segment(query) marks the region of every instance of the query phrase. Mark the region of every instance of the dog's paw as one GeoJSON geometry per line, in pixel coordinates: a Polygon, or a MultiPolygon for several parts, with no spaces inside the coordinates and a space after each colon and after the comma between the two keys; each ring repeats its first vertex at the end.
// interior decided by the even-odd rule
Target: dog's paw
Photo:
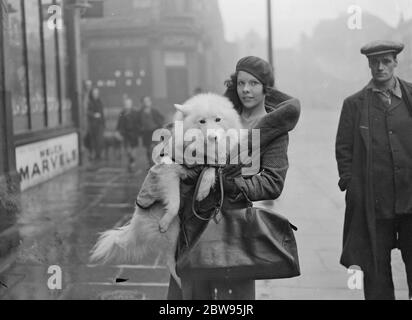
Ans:
{"type": "Polygon", "coordinates": [[[203,189],[202,191],[200,187],[197,195],[196,198],[197,201],[201,201],[203,200],[207,197],[210,192],[211,191],[204,188],[203,189]]]}
{"type": "Polygon", "coordinates": [[[160,218],[159,225],[159,230],[161,233],[165,233],[167,232],[172,221],[173,220],[166,215],[161,219],[160,218]]]}
{"type": "Polygon", "coordinates": [[[165,223],[161,221],[159,223],[159,229],[160,233],[166,233],[169,227],[169,224],[165,223]]]}
{"type": "Polygon", "coordinates": [[[197,201],[201,201],[205,199],[209,194],[211,189],[213,188],[215,184],[216,172],[214,168],[209,168],[205,173],[200,184],[198,192],[196,198],[197,201]]]}

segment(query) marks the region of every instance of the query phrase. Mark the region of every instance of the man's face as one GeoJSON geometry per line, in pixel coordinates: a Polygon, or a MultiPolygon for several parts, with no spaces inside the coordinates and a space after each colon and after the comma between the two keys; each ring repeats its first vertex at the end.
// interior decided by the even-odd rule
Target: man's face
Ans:
{"type": "Polygon", "coordinates": [[[394,54],[385,54],[373,56],[369,57],[369,66],[371,70],[372,76],[375,82],[382,83],[386,82],[392,79],[394,74],[394,70],[397,66],[397,61],[393,55],[394,54]]]}

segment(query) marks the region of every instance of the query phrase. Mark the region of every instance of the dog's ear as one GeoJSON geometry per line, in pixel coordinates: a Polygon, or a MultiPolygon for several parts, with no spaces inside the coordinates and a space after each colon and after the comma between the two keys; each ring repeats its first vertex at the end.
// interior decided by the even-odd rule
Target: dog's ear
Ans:
{"type": "Polygon", "coordinates": [[[177,110],[177,111],[181,112],[184,116],[187,116],[189,112],[189,106],[185,105],[176,104],[174,105],[177,110]]]}

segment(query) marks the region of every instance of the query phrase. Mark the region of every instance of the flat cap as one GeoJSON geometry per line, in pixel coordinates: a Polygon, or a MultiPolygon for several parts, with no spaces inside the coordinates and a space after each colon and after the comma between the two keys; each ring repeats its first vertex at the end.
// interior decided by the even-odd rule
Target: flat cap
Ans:
{"type": "Polygon", "coordinates": [[[367,44],[361,48],[361,53],[367,56],[380,55],[378,54],[392,53],[399,54],[404,48],[404,44],[398,42],[383,40],[377,40],[379,41],[374,41],[367,44]]]}

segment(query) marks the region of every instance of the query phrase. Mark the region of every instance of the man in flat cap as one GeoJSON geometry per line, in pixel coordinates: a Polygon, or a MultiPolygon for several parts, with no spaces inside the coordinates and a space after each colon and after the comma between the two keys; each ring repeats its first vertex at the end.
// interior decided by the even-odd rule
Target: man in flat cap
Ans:
{"type": "Polygon", "coordinates": [[[348,268],[358,266],[364,273],[364,289],[365,299],[395,299],[391,267],[391,250],[399,247],[406,268],[410,299],[412,295],[412,85],[396,77],[393,72],[397,66],[397,56],[403,49],[403,44],[386,41],[376,41],[364,46],[361,51],[368,59],[372,75],[372,79],[365,88],[346,99],[343,104],[336,140],[336,156],[340,180],[338,185],[342,191],[346,191],[346,208],[343,235],[343,249],[340,263],[348,268]]]}

